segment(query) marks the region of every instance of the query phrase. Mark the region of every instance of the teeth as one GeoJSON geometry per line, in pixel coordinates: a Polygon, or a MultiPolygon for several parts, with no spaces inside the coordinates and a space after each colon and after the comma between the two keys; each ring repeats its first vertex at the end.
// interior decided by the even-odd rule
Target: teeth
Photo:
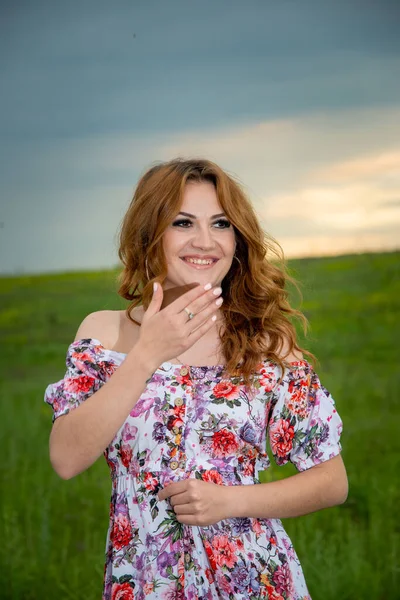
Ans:
{"type": "Polygon", "coordinates": [[[204,265],[212,264],[213,262],[213,260],[200,259],[189,258],[184,259],[188,262],[195,264],[204,265]]]}

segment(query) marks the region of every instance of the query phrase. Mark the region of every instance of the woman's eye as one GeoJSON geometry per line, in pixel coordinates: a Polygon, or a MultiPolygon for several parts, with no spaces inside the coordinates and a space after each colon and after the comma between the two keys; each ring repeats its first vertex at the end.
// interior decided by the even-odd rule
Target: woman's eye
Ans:
{"type": "Polygon", "coordinates": [[[181,219],[173,222],[173,226],[183,226],[185,229],[187,225],[191,225],[191,221],[187,219],[181,219]]]}
{"type": "MultiPolygon", "coordinates": [[[[186,228],[190,227],[192,224],[191,220],[185,219],[180,219],[175,221],[171,224],[175,227],[179,227],[186,228]]],[[[225,219],[218,219],[220,220],[214,222],[212,226],[217,226],[218,229],[225,229],[230,227],[231,226],[230,222],[225,219]]]]}
{"type": "Polygon", "coordinates": [[[230,222],[225,219],[220,219],[213,224],[220,226],[217,228],[229,228],[231,224],[230,223],[230,222]]]}

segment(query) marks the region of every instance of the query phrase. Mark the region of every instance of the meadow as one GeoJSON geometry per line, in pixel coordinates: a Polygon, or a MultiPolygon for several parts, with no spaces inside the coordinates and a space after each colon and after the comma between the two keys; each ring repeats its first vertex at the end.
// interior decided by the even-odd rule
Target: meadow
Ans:
{"type": "MultiPolygon", "coordinates": [[[[349,498],[344,505],[284,522],[301,560],[313,600],[394,600],[400,598],[399,555],[399,518],[400,495],[396,480],[400,471],[399,394],[399,360],[400,256],[399,252],[289,261],[290,271],[301,282],[304,299],[301,306],[312,326],[305,346],[318,356],[317,371],[323,383],[332,393],[344,423],[342,442],[350,487],[349,498]]],[[[0,368],[1,480],[0,509],[0,598],[6,600],[100,600],[101,594],[105,539],[108,520],[110,481],[107,465],[102,457],[86,472],[69,481],[62,481],[51,469],[48,454],[48,439],[51,426],[51,408],[42,402],[45,385],[61,378],[65,370],[65,353],[83,317],[94,310],[123,308],[126,304],[116,295],[116,271],[0,278],[0,332],[1,354],[0,368]]],[[[272,469],[266,479],[286,476],[294,472],[290,466],[272,469]]]]}

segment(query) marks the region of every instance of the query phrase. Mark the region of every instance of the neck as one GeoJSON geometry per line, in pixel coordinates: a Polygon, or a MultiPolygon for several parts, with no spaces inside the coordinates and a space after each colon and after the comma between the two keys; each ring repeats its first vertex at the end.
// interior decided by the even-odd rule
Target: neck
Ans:
{"type": "Polygon", "coordinates": [[[187,284],[170,288],[163,290],[163,301],[161,307],[162,310],[164,308],[173,302],[178,298],[184,294],[198,285],[196,282],[191,284],[187,284]]]}

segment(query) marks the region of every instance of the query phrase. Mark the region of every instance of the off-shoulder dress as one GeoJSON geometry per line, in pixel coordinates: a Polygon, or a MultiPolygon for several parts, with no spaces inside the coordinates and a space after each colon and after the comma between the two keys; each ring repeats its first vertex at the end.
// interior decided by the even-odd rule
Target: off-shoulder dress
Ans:
{"type": "MultiPolygon", "coordinates": [[[[281,370],[274,362],[262,361],[256,375],[255,394],[248,394],[239,377],[223,378],[224,365],[198,367],[164,362],[153,374],[140,398],[104,453],[111,472],[112,490],[109,527],[107,537],[103,600],[257,600],[264,598],[279,600],[310,600],[300,563],[292,544],[279,519],[241,518],[226,519],[208,527],[185,526],[178,522],[168,500],[158,501],[157,493],[165,484],[187,478],[196,478],[219,485],[259,485],[258,472],[271,466],[266,450],[267,435],[276,464],[281,465],[291,461],[300,472],[335,456],[341,451],[340,438],[342,423],[332,398],[309,363],[302,360],[289,365],[280,382],[281,370]]],[[[67,353],[67,371],[63,379],[47,386],[44,400],[54,408],[53,420],[75,409],[105,383],[124,360],[126,355],[106,348],[96,339],[84,339],[72,342],[67,353]]]]}

